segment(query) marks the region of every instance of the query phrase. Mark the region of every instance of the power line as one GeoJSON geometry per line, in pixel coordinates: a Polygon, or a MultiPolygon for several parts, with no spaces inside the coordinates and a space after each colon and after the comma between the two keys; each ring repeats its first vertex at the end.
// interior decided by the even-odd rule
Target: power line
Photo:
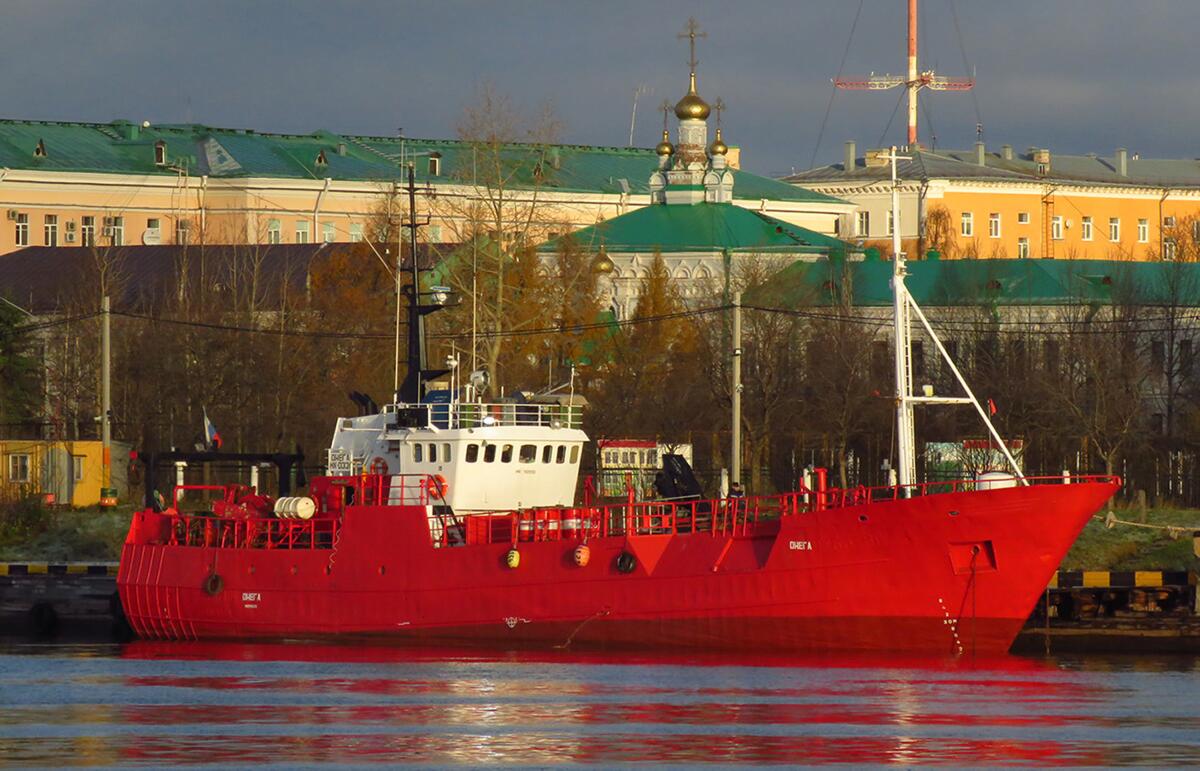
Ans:
{"type": "MultiPolygon", "coordinates": [[[[831,111],[838,89],[836,83],[841,77],[848,55],[865,0],[860,0],[843,53],[836,76],[831,86],[831,90],[824,116],[821,123],[818,135],[809,166],[810,169],[815,167],[815,163],[831,111]]],[[[854,170],[846,169],[847,173],[854,170]]]]}

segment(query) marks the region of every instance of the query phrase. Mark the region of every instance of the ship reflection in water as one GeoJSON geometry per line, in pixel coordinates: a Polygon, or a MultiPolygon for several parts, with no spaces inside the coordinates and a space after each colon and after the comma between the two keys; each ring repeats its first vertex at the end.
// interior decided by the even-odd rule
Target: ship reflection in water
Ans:
{"type": "Polygon", "coordinates": [[[14,646],[0,649],[0,765],[241,765],[478,764],[817,763],[1147,765],[1200,764],[1200,721],[1194,699],[1200,680],[1200,662],[1194,659],[914,660],[888,658],[742,658],[723,656],[544,653],[495,654],[345,646],[137,643],[122,647],[14,646]]]}

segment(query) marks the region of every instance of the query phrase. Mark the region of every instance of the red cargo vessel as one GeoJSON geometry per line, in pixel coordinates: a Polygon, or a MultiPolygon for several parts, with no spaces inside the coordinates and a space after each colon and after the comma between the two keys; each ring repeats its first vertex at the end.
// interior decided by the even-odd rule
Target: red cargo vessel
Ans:
{"type": "Polygon", "coordinates": [[[664,500],[575,505],[575,490],[581,454],[580,400],[573,394],[487,404],[477,397],[487,379],[475,372],[460,389],[454,360],[443,371],[424,368],[421,317],[446,301],[443,289],[409,295],[408,376],[393,405],[337,422],[327,460],[328,475],[313,479],[307,495],[272,499],[239,485],[216,488],[177,486],[170,502],[135,514],[122,555],[117,583],[126,617],[137,635],[151,639],[374,637],[407,640],[479,641],[493,644],[674,646],[788,652],[843,650],[1001,653],[1007,650],[1060,561],[1086,522],[1120,487],[1116,477],[1025,479],[961,375],[962,397],[914,396],[909,321],[912,312],[957,376],[958,371],[906,290],[897,224],[894,269],[897,430],[897,483],[881,488],[827,489],[820,469],[790,494],[703,499],[685,463],[664,464],[664,500]],[[1012,471],[953,482],[915,484],[913,407],[934,403],[973,404],[1012,471]],[[449,374],[452,386],[443,404],[424,392],[422,382],[449,374]],[[198,498],[215,492],[217,500],[195,512],[198,498]]]}

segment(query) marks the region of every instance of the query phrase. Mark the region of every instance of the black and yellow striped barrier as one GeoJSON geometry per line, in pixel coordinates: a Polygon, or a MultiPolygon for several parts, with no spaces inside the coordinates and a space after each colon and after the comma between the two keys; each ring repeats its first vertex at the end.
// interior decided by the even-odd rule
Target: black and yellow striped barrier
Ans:
{"type": "Polygon", "coordinates": [[[1189,571],[1057,571],[1048,585],[1048,589],[1071,588],[1148,588],[1168,586],[1188,586],[1196,583],[1196,575],[1189,571]]]}
{"type": "Polygon", "coordinates": [[[21,562],[23,563],[0,563],[0,576],[32,576],[39,575],[62,576],[88,576],[92,577],[109,576],[116,576],[118,568],[118,563],[75,563],[21,562]]]}

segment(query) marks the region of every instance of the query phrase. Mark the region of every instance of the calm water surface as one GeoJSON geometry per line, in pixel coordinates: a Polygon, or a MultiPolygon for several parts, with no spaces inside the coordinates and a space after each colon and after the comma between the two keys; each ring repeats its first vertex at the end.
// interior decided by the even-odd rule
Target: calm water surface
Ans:
{"type": "Polygon", "coordinates": [[[524,765],[664,763],[678,765],[870,763],[977,765],[1200,765],[1200,662],[1193,658],[1007,658],[983,661],[873,658],[783,659],[605,654],[498,654],[346,646],[167,644],[137,643],[125,646],[11,645],[0,649],[0,766],[195,766],[524,765]]]}

